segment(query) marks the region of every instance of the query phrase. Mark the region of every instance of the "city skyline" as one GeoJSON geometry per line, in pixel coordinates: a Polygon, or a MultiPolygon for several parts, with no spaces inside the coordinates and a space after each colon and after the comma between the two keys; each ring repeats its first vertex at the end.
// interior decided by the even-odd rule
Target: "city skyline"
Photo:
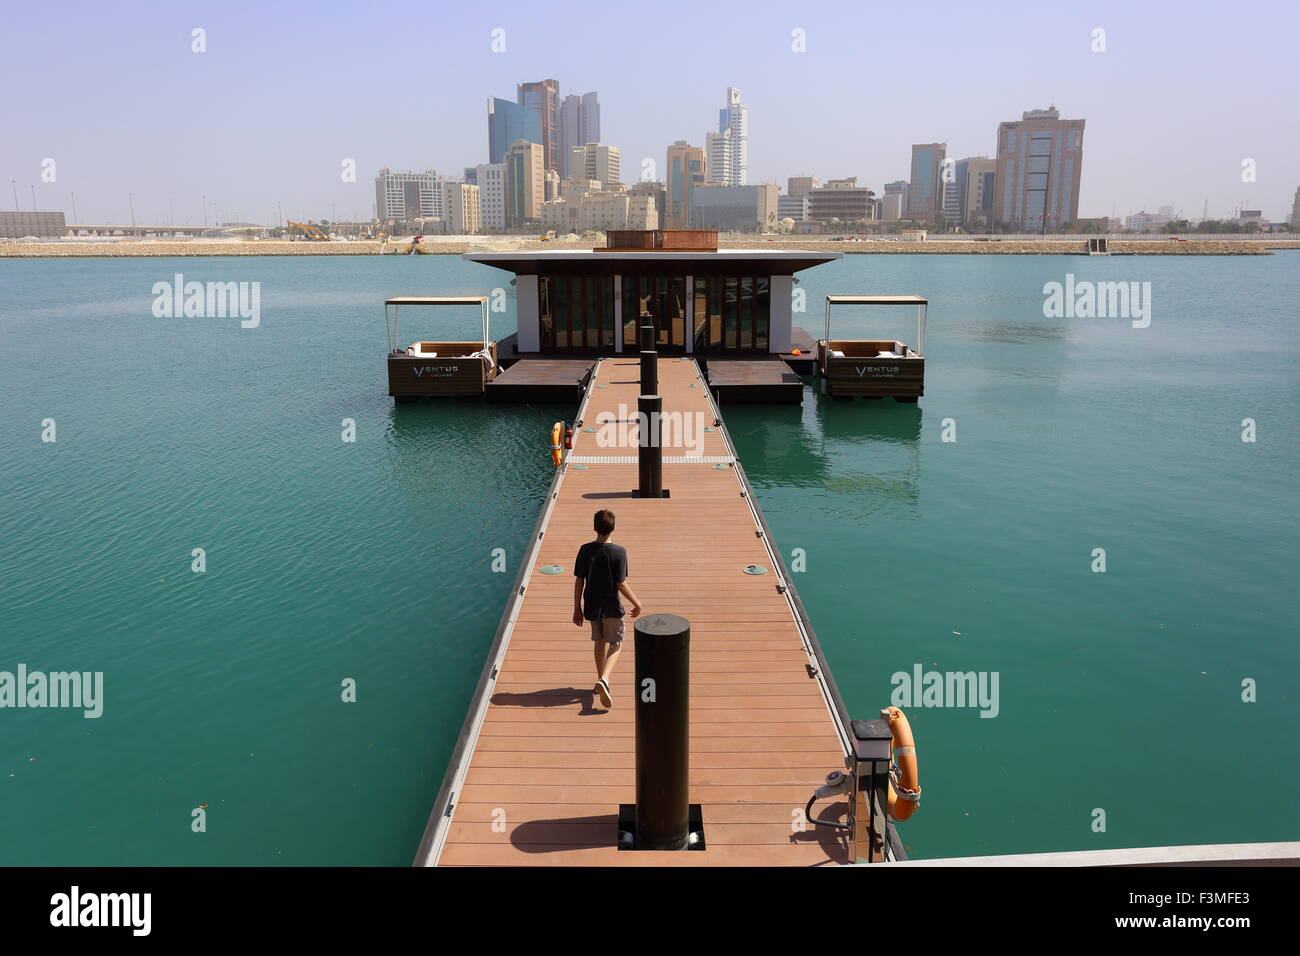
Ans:
{"type": "Polygon", "coordinates": [[[564,26],[595,5],[571,4],[557,21],[532,8],[446,12],[426,22],[449,39],[417,72],[385,65],[418,40],[418,30],[386,48],[379,39],[400,22],[392,11],[371,11],[366,23],[352,22],[341,5],[324,4],[308,28],[284,14],[239,3],[131,19],[80,2],[59,37],[61,52],[82,65],[78,70],[51,70],[37,43],[37,10],[14,11],[1,72],[15,89],[40,89],[13,104],[0,154],[0,176],[17,189],[19,210],[60,210],[81,221],[136,221],[195,223],[215,217],[272,223],[282,207],[284,218],[369,218],[378,169],[435,170],[452,178],[485,160],[484,98],[509,98],[520,84],[554,77],[562,94],[599,91],[602,142],[621,150],[625,182],[638,181],[648,160],[662,183],[666,148],[678,139],[700,148],[717,124],[719,95],[728,87],[740,89],[749,112],[748,182],[783,184],[788,176],[853,177],[879,192],[889,182],[908,178],[912,143],[947,142],[949,157],[997,156],[997,125],[1054,103],[1066,117],[1088,120],[1087,163],[1079,204],[1080,217],[1120,215],[1171,205],[1181,216],[1225,218],[1238,208],[1260,209],[1273,221],[1287,218],[1300,177],[1300,132],[1275,114],[1296,96],[1297,80],[1285,63],[1299,15],[1280,4],[1266,5],[1247,22],[1218,21],[1191,4],[1180,17],[1100,3],[1079,16],[1015,3],[1004,6],[1035,11],[1032,28],[1018,16],[990,19],[959,8],[938,7],[969,59],[940,39],[927,50],[900,49],[837,27],[839,4],[807,18],[757,2],[743,23],[693,7],[700,28],[682,36],[675,56],[693,64],[689,76],[657,76],[653,49],[584,43],[581,30],[564,26]],[[1203,49],[1224,67],[1181,67],[1160,51],[1203,49]],[[307,43],[323,66],[309,71],[282,52],[307,43]],[[1248,75],[1238,72],[1236,50],[1250,50],[1248,75]],[[204,29],[205,52],[192,52],[192,30],[204,29]],[[1104,51],[1093,52],[1095,30],[1104,29],[1104,51]],[[504,52],[491,52],[497,29],[503,30],[504,52]],[[1178,85],[1177,103],[1161,94],[1171,82],[1178,85]],[[102,83],[86,84],[84,72],[105,76],[102,83]],[[794,52],[802,30],[807,52],[794,52]],[[350,161],[356,180],[341,178],[350,161]]]}

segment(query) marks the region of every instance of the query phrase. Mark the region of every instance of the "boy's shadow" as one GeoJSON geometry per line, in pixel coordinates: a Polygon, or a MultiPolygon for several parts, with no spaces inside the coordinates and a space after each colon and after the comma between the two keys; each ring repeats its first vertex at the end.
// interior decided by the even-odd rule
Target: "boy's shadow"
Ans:
{"type": "Polygon", "coordinates": [[[527,693],[510,693],[500,692],[491,696],[491,703],[505,707],[557,707],[575,704],[581,705],[578,716],[598,715],[608,713],[608,709],[595,707],[595,691],[591,689],[581,689],[572,687],[546,689],[527,693]]]}

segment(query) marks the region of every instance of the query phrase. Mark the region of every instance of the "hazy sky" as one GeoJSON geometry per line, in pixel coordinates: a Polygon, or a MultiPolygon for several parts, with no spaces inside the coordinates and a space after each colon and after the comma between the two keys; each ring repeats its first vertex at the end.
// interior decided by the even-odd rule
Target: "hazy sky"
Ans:
{"type": "Polygon", "coordinates": [[[750,109],[749,180],[784,183],[787,175],[854,176],[874,188],[908,176],[911,143],[947,141],[950,156],[994,155],[997,123],[1055,102],[1065,118],[1087,119],[1080,216],[1121,215],[1170,203],[1184,215],[1223,217],[1242,205],[1285,220],[1300,182],[1300,4],[1289,2],[956,3],[764,2],[545,3],[317,2],[73,2],[8,4],[0,24],[0,82],[5,92],[0,128],[0,208],[13,209],[13,179],[21,209],[53,209],[87,221],[128,221],[128,193],[133,193],[136,221],[164,222],[171,197],[177,222],[200,222],[202,194],[225,220],[275,221],[278,200],[286,218],[370,218],[377,168],[429,168],[459,176],[464,166],[487,161],[486,100],[491,95],[514,99],[516,82],[552,77],[565,93],[600,92],[604,141],[622,149],[624,180],[634,179],[648,157],[661,178],[666,145],[681,137],[698,146],[715,126],[726,86],[737,85],[750,109]],[[206,53],[191,52],[193,28],[206,30],[206,53]],[[343,160],[356,160],[357,182],[341,181],[343,160]],[[506,52],[491,51],[495,28],[504,29],[506,52]],[[791,50],[794,30],[805,31],[806,53],[791,50]],[[1105,30],[1105,52],[1092,52],[1096,27],[1105,30]],[[55,182],[41,181],[45,159],[54,159],[55,182]],[[1242,182],[1245,159],[1255,160],[1255,182],[1242,182]]]}

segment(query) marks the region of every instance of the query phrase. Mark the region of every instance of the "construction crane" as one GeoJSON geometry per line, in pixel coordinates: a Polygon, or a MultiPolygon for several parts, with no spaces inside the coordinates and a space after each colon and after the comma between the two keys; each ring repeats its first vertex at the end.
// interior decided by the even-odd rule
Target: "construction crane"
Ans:
{"type": "Polygon", "coordinates": [[[290,238],[294,238],[296,234],[300,234],[309,241],[329,241],[329,237],[317,227],[309,223],[305,224],[292,221],[288,221],[288,231],[290,238]]]}

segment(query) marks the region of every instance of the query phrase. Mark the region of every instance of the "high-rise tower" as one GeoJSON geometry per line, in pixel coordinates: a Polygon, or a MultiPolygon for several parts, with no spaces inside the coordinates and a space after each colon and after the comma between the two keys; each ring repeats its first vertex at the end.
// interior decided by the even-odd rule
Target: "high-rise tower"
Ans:
{"type": "Polygon", "coordinates": [[[571,150],[588,144],[601,142],[600,108],[596,91],[580,95],[572,94],[564,97],[560,108],[559,133],[561,173],[563,178],[575,178],[572,170],[568,168],[571,150]]]}
{"type": "Polygon", "coordinates": [[[1053,106],[1048,109],[1024,111],[1021,121],[1002,122],[999,126],[994,210],[996,221],[1030,232],[1049,232],[1077,219],[1081,173],[1084,120],[1062,120],[1058,110],[1053,106]]]}
{"type": "MultiPolygon", "coordinates": [[[[719,111],[719,132],[730,131],[730,166],[725,184],[732,185],[747,185],[748,166],[747,141],[748,119],[748,107],[741,102],[741,93],[737,88],[728,87],[726,91],[726,106],[719,111]]],[[[723,182],[714,177],[710,171],[710,179],[717,182],[723,182]]]]}
{"type": "Polygon", "coordinates": [[[521,83],[517,86],[518,104],[538,114],[541,127],[541,143],[543,147],[544,167],[560,173],[560,97],[558,80],[546,79],[541,81],[521,83]]]}

